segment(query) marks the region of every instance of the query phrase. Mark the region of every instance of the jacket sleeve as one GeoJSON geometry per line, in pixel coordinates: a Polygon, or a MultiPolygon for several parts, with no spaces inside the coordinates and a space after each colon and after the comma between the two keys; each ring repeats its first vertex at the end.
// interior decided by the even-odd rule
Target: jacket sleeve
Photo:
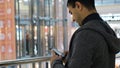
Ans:
{"type": "Polygon", "coordinates": [[[51,66],[51,68],[65,68],[63,64],[62,60],[58,59],[60,60],[57,60],[53,61],[53,62],[51,66]]]}
{"type": "Polygon", "coordinates": [[[97,45],[101,45],[102,43],[98,41],[103,40],[103,37],[96,32],[88,30],[83,30],[79,32],[75,37],[72,44],[73,47],[71,57],[68,63],[68,68],[91,68],[91,66],[93,63],[93,61],[92,60],[94,55],[95,49],[97,46],[97,45]]]}

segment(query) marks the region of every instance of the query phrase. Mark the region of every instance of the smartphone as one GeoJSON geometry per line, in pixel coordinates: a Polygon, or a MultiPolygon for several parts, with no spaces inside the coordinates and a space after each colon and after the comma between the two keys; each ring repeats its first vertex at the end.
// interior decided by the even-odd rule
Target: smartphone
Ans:
{"type": "Polygon", "coordinates": [[[64,57],[64,54],[56,49],[56,48],[51,49],[54,51],[56,55],[64,57]]]}

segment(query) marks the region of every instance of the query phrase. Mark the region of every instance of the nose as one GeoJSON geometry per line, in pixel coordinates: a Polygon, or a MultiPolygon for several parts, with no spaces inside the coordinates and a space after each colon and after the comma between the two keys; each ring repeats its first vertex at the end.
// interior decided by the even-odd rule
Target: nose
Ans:
{"type": "Polygon", "coordinates": [[[73,23],[75,20],[74,16],[72,14],[71,16],[73,23]]]}
{"type": "Polygon", "coordinates": [[[75,20],[75,19],[76,18],[72,17],[74,23],[75,20]]]}

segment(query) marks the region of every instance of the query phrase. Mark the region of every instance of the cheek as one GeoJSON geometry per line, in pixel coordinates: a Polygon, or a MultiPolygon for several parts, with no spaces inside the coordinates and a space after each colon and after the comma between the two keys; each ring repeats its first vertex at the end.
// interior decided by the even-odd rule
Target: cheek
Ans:
{"type": "Polygon", "coordinates": [[[76,15],[74,15],[73,19],[77,20],[78,18],[78,16],[76,15]]]}
{"type": "Polygon", "coordinates": [[[73,18],[72,16],[73,20],[78,20],[79,18],[79,16],[77,12],[73,12],[73,18]]]}

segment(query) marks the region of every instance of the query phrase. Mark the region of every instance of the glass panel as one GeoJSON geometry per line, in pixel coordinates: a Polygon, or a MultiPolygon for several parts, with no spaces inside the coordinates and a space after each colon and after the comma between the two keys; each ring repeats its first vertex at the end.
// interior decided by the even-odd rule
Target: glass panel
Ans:
{"type": "MultiPolygon", "coordinates": [[[[63,32],[64,28],[62,27],[64,27],[68,28],[65,26],[63,26],[63,6],[60,4],[63,4],[62,0],[30,0],[16,0],[16,27],[17,43],[17,54],[18,58],[21,57],[26,57],[37,56],[41,56],[50,54],[50,49],[53,47],[61,46],[61,47],[62,52],[64,48],[63,39],[64,41],[63,35],[64,37],[63,32]]],[[[65,15],[68,12],[64,12],[65,15]]],[[[67,41],[66,42],[67,44],[67,41]]]]}
{"type": "Polygon", "coordinates": [[[35,46],[35,50],[34,48],[35,52],[35,55],[41,56],[42,55],[46,55],[50,54],[50,46],[52,45],[53,47],[54,43],[53,45],[54,41],[53,43],[54,37],[53,38],[54,35],[51,36],[51,34],[55,34],[53,33],[54,29],[54,21],[53,23],[52,19],[54,16],[54,9],[53,11],[54,7],[54,0],[49,1],[51,0],[36,0],[34,4],[34,13],[33,14],[35,26],[34,27],[34,32],[35,38],[34,36],[35,46]]]}
{"type": "Polygon", "coordinates": [[[33,42],[31,42],[32,40],[32,36],[35,36],[31,33],[33,33],[32,30],[32,25],[31,27],[32,23],[31,19],[32,15],[31,14],[32,10],[31,12],[32,8],[31,6],[30,8],[31,2],[30,4],[30,0],[16,0],[16,30],[17,34],[16,32],[17,36],[17,40],[16,38],[17,42],[17,57],[20,57],[18,58],[25,56],[23,57],[28,56],[32,56],[33,55],[32,51],[33,53],[33,49],[29,49],[33,46],[32,45],[33,42]]]}

